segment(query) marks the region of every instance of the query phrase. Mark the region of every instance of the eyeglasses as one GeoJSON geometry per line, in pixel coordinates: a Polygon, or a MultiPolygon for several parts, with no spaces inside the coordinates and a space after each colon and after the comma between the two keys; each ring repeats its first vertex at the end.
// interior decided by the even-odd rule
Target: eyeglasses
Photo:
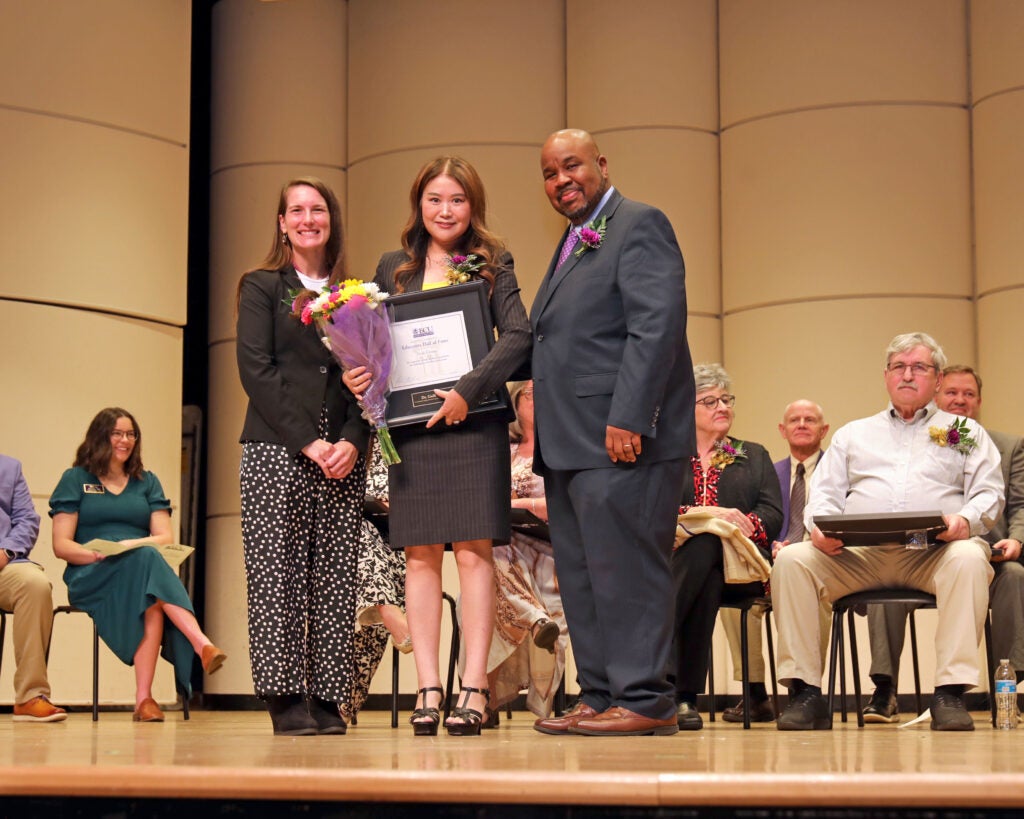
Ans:
{"type": "Polygon", "coordinates": [[[133,431],[124,431],[115,429],[111,432],[110,437],[115,440],[120,439],[131,441],[137,440],[138,435],[133,431]]]}
{"type": "Polygon", "coordinates": [[[897,362],[892,362],[887,365],[886,370],[891,373],[901,375],[901,376],[909,369],[914,376],[919,376],[927,374],[931,370],[937,370],[938,369],[935,365],[918,362],[911,363],[897,362]]]}
{"type": "Polygon", "coordinates": [[[723,404],[725,407],[730,408],[734,406],[737,398],[733,395],[727,395],[716,397],[710,396],[696,401],[696,404],[702,405],[709,410],[713,410],[717,407],[719,403],[723,404]]]}

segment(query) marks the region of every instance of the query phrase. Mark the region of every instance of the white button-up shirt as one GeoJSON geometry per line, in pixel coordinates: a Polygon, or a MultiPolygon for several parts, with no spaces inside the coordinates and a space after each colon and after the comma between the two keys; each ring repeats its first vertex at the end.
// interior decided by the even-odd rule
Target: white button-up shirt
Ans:
{"type": "Polygon", "coordinates": [[[998,451],[986,431],[976,421],[965,419],[970,435],[977,444],[966,455],[949,446],[943,447],[932,440],[929,430],[934,426],[945,430],[961,417],[939,410],[931,401],[910,420],[904,420],[892,405],[879,414],[848,423],[837,431],[814,472],[805,513],[805,525],[808,532],[814,530],[814,516],[844,514],[883,514],[889,512],[928,512],[937,510],[946,515],[960,515],[969,521],[971,536],[982,535],[991,527],[1001,512],[1005,492],[998,451]]]}

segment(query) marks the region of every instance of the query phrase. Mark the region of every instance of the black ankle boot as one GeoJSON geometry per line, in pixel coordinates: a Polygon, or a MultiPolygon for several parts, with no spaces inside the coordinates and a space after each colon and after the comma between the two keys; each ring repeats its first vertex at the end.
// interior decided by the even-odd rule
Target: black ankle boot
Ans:
{"type": "Polygon", "coordinates": [[[268,696],[266,700],[269,713],[272,720],[274,735],[305,736],[316,735],[318,731],[317,723],[310,715],[305,699],[299,694],[268,696]]]}
{"type": "Polygon", "coordinates": [[[309,714],[315,723],[319,734],[338,735],[346,734],[347,729],[345,721],[341,718],[337,704],[311,695],[309,702],[309,714]]]}

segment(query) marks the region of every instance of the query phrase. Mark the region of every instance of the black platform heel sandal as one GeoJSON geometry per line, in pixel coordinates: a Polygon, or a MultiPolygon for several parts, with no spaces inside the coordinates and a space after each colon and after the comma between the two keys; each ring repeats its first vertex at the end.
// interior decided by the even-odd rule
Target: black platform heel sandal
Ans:
{"type": "Polygon", "coordinates": [[[470,695],[474,693],[482,695],[486,702],[489,701],[490,693],[489,689],[466,686],[461,687],[460,704],[452,710],[449,719],[461,719],[463,722],[446,722],[446,726],[449,736],[476,736],[480,735],[484,714],[477,710],[468,707],[470,695]]]}
{"type": "Polygon", "coordinates": [[[428,692],[437,692],[440,696],[439,706],[444,697],[443,689],[439,687],[427,687],[419,690],[418,694],[422,697],[423,707],[414,710],[409,720],[413,727],[415,736],[436,736],[440,722],[440,716],[439,707],[430,707],[426,705],[428,692]]]}

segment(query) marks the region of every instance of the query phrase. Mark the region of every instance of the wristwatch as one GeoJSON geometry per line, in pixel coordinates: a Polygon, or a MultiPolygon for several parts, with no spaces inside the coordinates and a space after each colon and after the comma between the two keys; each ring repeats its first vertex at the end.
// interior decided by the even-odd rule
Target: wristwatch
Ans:
{"type": "Polygon", "coordinates": [[[9,561],[17,559],[20,556],[16,552],[10,549],[4,549],[3,552],[7,557],[9,561]]]}

